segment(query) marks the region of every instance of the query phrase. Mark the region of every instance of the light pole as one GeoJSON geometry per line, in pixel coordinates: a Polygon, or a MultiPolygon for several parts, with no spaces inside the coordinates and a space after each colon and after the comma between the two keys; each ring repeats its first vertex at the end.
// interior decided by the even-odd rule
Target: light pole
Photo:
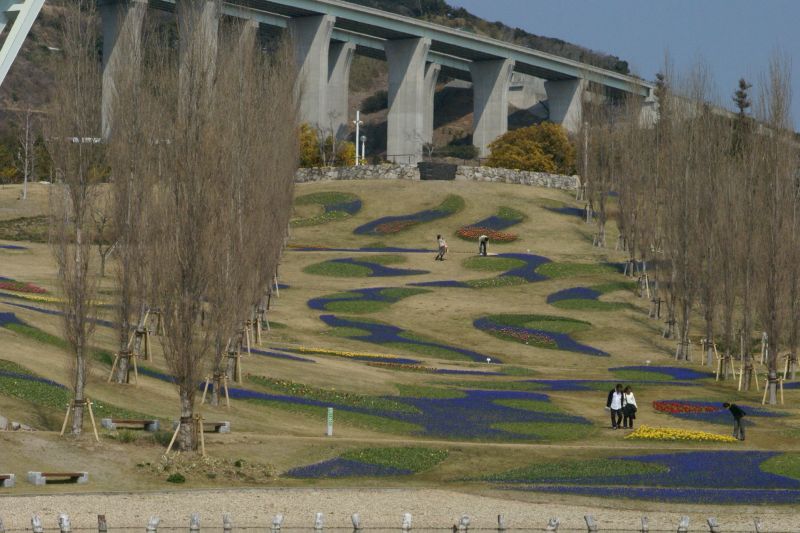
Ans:
{"type": "Polygon", "coordinates": [[[365,145],[367,138],[366,136],[361,136],[360,138],[362,147],[361,150],[361,156],[365,161],[365,145]]]}
{"type": "Polygon", "coordinates": [[[359,139],[360,127],[363,123],[360,119],[360,111],[356,110],[356,119],[353,121],[356,127],[356,133],[355,140],[356,138],[355,146],[356,150],[355,159],[355,166],[359,166],[360,162],[359,153],[359,148],[358,143],[359,139]]]}

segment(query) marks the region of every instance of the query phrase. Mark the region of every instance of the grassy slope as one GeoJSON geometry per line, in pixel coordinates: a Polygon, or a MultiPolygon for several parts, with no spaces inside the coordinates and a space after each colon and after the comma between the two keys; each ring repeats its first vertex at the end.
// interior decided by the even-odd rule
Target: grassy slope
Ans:
{"type": "MultiPolygon", "coordinates": [[[[399,301],[369,316],[441,342],[492,354],[521,369],[535,370],[537,379],[560,378],[614,379],[607,367],[651,363],[669,365],[671,345],[658,337],[659,324],[645,319],[645,303],[626,291],[614,293],[614,300],[631,304],[631,308],[600,313],[589,310],[557,310],[544,303],[547,295],[564,288],[620,281],[622,276],[601,271],[575,277],[565,277],[537,283],[478,291],[467,289],[438,289],[399,301]],[[471,322],[479,316],[502,313],[561,315],[592,323],[590,328],[575,334],[575,338],[613,354],[609,360],[509,343],[474,330],[471,322]]],[[[502,204],[522,211],[529,217],[518,227],[520,238],[507,252],[532,252],[562,263],[597,263],[623,260],[622,254],[591,248],[589,236],[593,230],[578,220],[537,207],[542,199],[570,202],[568,194],[558,191],[493,184],[457,183],[344,182],[298,186],[297,195],[321,191],[356,192],[364,201],[363,210],[347,220],[293,230],[294,244],[356,248],[377,243],[375,238],[354,235],[351,229],[381,216],[407,213],[438,205],[449,193],[464,196],[467,207],[456,215],[381,239],[386,246],[433,248],[435,236],[489,215],[502,204]]],[[[208,437],[209,452],[274,464],[280,471],[366,446],[389,446],[422,440],[403,434],[408,428],[396,424],[381,432],[372,418],[337,416],[336,440],[319,441],[325,422],[319,411],[277,407],[251,402],[234,402],[233,409],[203,407],[206,418],[232,420],[234,435],[208,437]]],[[[289,325],[268,337],[270,345],[287,344],[389,354],[425,359],[428,366],[480,370],[486,365],[443,360],[394,347],[384,347],[333,336],[306,303],[312,297],[366,287],[401,286],[408,281],[467,280],[487,276],[462,264],[477,251],[472,244],[452,239],[448,261],[433,262],[433,253],[405,254],[403,268],[424,269],[431,273],[413,278],[325,278],[302,273],[308,265],[353,254],[326,252],[287,252],[281,268],[281,281],[292,286],[278,298],[270,319],[289,325]]],[[[553,448],[517,444],[503,445],[503,453],[496,452],[499,444],[447,443],[451,456],[434,470],[420,474],[413,483],[433,484],[510,470],[538,461],[608,457],[644,449],[673,449],[682,445],[622,442],[622,434],[606,432],[605,393],[601,392],[553,392],[551,405],[512,403],[507,406],[537,410],[552,409],[589,418],[595,425],[582,441],[553,448]]],[[[503,389],[526,377],[475,377],[395,371],[335,357],[315,356],[316,365],[255,356],[244,359],[244,372],[366,396],[404,395],[458,397],[458,383],[477,382],[503,389]]],[[[108,440],[91,456],[46,431],[30,435],[0,433],[0,445],[19,471],[87,466],[101,473],[90,489],[164,487],[163,481],[143,473],[134,464],[156,460],[162,450],[153,444],[127,445],[108,440]],[[34,453],[32,442],[48,451],[34,453]]],[[[144,377],[138,387],[118,387],[106,384],[107,366],[94,363],[88,388],[94,398],[169,420],[177,416],[177,398],[171,385],[144,377]]],[[[0,327],[0,359],[11,360],[55,381],[66,382],[67,358],[62,350],[0,327]]],[[[651,400],[679,398],[724,399],[733,396],[730,385],[678,389],[658,385],[638,390],[640,423],[706,430],[704,424],[652,412],[651,400]]],[[[55,291],[54,267],[46,245],[31,245],[27,252],[0,252],[0,275],[33,282],[55,291]]],[[[0,414],[50,431],[59,425],[61,410],[38,407],[0,393],[0,414]]],[[[797,421],[794,415],[752,428],[747,446],[796,450],[796,437],[785,429],[797,421]]],[[[14,312],[28,324],[60,337],[59,319],[0,303],[0,312],[14,312]]],[[[107,350],[114,350],[116,332],[100,326],[92,343],[107,350]]],[[[13,186],[0,190],[0,206],[15,206],[13,186]]],[[[743,403],[756,404],[756,393],[736,398],[743,403]]],[[[153,368],[165,369],[157,346],[153,368]]],[[[787,404],[792,405],[798,392],[787,391],[787,404]]],[[[361,479],[359,485],[380,483],[361,479]]],[[[281,480],[288,486],[300,482],[281,480]]]]}

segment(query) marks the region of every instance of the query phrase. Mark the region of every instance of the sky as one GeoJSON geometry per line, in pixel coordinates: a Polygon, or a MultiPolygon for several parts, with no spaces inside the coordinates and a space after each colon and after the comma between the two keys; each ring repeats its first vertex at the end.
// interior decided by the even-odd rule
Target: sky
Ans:
{"type": "Polygon", "coordinates": [[[629,62],[632,73],[652,81],[662,68],[667,53],[678,74],[685,73],[700,62],[708,66],[714,81],[717,102],[732,108],[731,96],[742,76],[754,85],[751,93],[754,101],[771,59],[777,49],[788,58],[792,67],[792,118],[795,131],[800,128],[800,0],[447,0],[450,5],[464,8],[482,18],[520,28],[534,34],[559,38],[597,51],[609,53],[629,62]]]}

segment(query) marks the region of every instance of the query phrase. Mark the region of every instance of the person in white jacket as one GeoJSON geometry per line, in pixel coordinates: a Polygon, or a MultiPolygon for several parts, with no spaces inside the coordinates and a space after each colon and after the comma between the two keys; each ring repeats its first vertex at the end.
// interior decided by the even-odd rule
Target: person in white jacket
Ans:
{"type": "Polygon", "coordinates": [[[637,406],[635,397],[630,386],[626,386],[623,392],[623,405],[622,409],[623,417],[623,427],[632,429],[634,424],[635,414],[637,410],[637,406]]]}

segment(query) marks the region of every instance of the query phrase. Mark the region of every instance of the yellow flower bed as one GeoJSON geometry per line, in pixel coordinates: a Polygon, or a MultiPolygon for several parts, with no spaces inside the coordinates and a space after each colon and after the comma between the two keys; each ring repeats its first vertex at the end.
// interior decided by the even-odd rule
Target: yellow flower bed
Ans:
{"type": "Polygon", "coordinates": [[[629,439],[653,440],[684,441],[715,442],[729,443],[738,442],[737,439],[730,436],[700,431],[694,431],[675,428],[665,428],[641,426],[624,438],[629,439]]]}
{"type": "Polygon", "coordinates": [[[30,293],[16,292],[12,292],[0,291],[0,295],[3,295],[12,297],[21,298],[30,301],[46,303],[59,303],[63,301],[62,299],[54,296],[50,296],[41,294],[30,293]]]}
{"type": "Polygon", "coordinates": [[[320,348],[311,348],[300,346],[302,347],[295,348],[296,351],[307,354],[318,354],[349,358],[370,358],[393,359],[399,359],[402,357],[395,355],[360,352],[344,351],[320,348]]]}

